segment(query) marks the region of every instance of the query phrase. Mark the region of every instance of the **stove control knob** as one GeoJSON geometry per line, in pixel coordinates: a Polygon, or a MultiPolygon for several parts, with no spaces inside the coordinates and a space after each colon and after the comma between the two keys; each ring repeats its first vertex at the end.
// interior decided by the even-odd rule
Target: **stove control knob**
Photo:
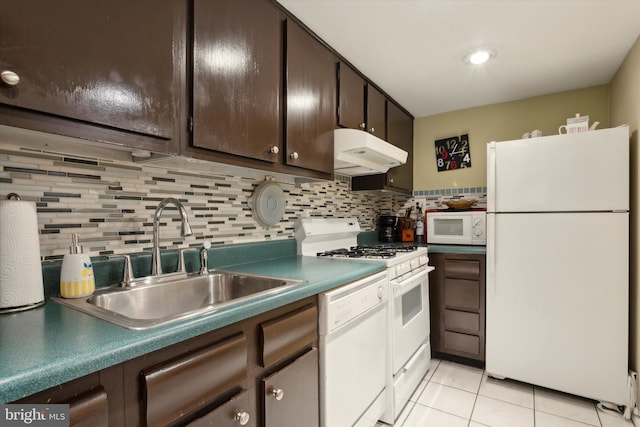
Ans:
{"type": "Polygon", "coordinates": [[[477,218],[473,221],[473,226],[478,226],[482,223],[481,219],[477,218]]]}
{"type": "Polygon", "coordinates": [[[428,256],[422,255],[419,258],[419,264],[422,266],[427,264],[428,262],[428,256]]]}
{"type": "Polygon", "coordinates": [[[476,237],[480,237],[482,234],[482,230],[479,228],[475,228],[474,230],[474,234],[476,237]]]}

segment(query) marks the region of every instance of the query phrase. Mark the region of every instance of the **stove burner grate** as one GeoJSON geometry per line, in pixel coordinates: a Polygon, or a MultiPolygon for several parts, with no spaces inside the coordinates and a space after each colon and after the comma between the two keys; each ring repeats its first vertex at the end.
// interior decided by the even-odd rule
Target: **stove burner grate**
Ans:
{"type": "Polygon", "coordinates": [[[397,252],[410,252],[418,249],[414,246],[404,246],[382,245],[363,245],[361,246],[355,246],[348,249],[344,248],[335,249],[317,253],[317,256],[322,257],[345,258],[357,258],[380,259],[387,259],[395,257],[397,252]]]}

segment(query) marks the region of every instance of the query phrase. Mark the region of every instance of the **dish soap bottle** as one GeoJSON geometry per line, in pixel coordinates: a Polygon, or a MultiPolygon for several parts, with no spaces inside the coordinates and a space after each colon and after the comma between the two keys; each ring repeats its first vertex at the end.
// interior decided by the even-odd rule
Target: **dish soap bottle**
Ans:
{"type": "Polygon", "coordinates": [[[94,292],[95,288],[94,274],[90,257],[84,254],[81,247],[78,242],[78,236],[75,232],[72,236],[72,244],[69,254],[64,255],[60,278],[60,292],[62,297],[67,298],[76,298],[90,295],[94,292]]]}

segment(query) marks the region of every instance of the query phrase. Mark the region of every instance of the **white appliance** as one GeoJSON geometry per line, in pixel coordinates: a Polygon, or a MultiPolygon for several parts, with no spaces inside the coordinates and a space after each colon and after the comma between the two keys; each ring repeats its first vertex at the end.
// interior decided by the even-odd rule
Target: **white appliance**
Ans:
{"type": "Polygon", "coordinates": [[[386,351],[387,334],[381,334],[388,326],[388,308],[389,284],[386,273],[382,272],[375,275],[346,285],[321,295],[319,299],[319,310],[320,382],[322,391],[320,404],[321,426],[374,426],[385,407],[387,378],[386,374],[387,358],[379,356],[386,351]]]}
{"type": "Polygon", "coordinates": [[[352,176],[386,173],[389,168],[405,164],[408,156],[407,152],[367,132],[361,130],[344,128],[334,130],[334,170],[342,174],[352,176]]]}
{"type": "MultiPolygon", "coordinates": [[[[352,370],[349,387],[332,389],[327,385],[336,382],[335,377],[341,375],[337,365],[349,370],[349,361],[340,357],[330,362],[328,348],[320,344],[321,396],[321,425],[326,427],[343,426],[373,426],[378,419],[392,425],[430,367],[431,358],[430,337],[428,272],[434,269],[428,265],[427,249],[423,247],[384,244],[371,246],[357,246],[357,236],[361,230],[356,218],[304,218],[296,221],[295,232],[299,255],[318,256],[370,262],[383,262],[386,267],[385,275],[390,284],[389,313],[384,329],[379,329],[374,336],[377,343],[376,362],[369,360],[372,356],[365,357],[357,369],[352,370]],[[369,395],[369,408],[353,394],[353,384],[357,381],[367,382],[381,373],[385,378],[385,390],[382,401],[369,395]],[[336,420],[337,413],[363,413],[355,425],[352,419],[328,424],[325,420],[336,420]],[[380,373],[375,367],[383,359],[387,369],[380,373]],[[360,375],[359,380],[352,375],[360,375]]],[[[367,340],[360,334],[356,337],[348,341],[351,345],[358,340],[367,340]]],[[[323,312],[326,305],[320,304],[320,319],[324,316],[323,312]]]]}
{"type": "Polygon", "coordinates": [[[493,377],[506,377],[593,399],[622,405],[626,403],[628,367],[629,282],[629,133],[627,126],[576,134],[492,143],[487,148],[488,174],[487,235],[486,360],[486,371],[493,377]]]}
{"type": "Polygon", "coordinates": [[[426,216],[427,232],[427,242],[433,244],[451,244],[474,245],[486,245],[486,212],[473,210],[466,211],[456,211],[428,212],[426,216]]]}

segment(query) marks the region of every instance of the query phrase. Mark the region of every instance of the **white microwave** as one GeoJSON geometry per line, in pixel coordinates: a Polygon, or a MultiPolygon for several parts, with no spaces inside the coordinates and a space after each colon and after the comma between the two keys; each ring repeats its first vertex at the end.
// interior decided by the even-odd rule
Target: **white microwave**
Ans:
{"type": "Polygon", "coordinates": [[[486,211],[466,211],[448,212],[444,211],[442,212],[428,212],[426,216],[427,231],[427,243],[436,244],[486,245],[486,211]]]}

